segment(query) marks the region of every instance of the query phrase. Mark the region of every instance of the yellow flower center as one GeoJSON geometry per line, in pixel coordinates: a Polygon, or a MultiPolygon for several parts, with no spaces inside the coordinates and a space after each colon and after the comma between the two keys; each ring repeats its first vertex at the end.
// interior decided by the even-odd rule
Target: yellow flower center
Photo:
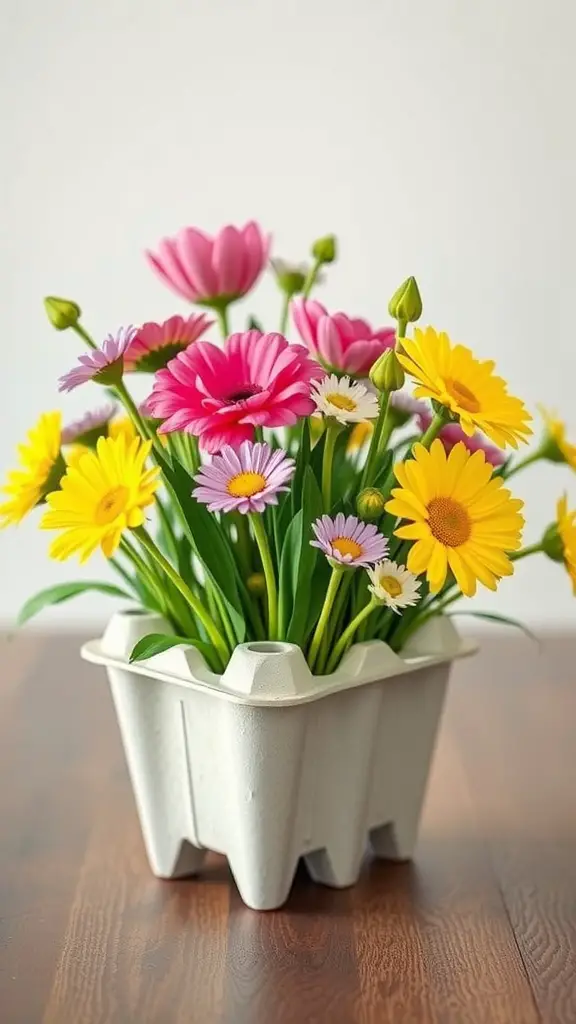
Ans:
{"type": "Polygon", "coordinates": [[[428,504],[429,526],[434,537],[442,544],[449,547],[459,547],[467,541],[471,532],[471,522],[467,510],[457,501],[448,497],[436,497],[428,504]]]}
{"type": "Polygon", "coordinates": [[[238,474],[229,481],[227,487],[229,494],[235,497],[251,497],[264,489],[266,485],[266,478],[261,474],[251,471],[247,471],[238,474]]]}
{"type": "Polygon", "coordinates": [[[445,382],[445,388],[451,399],[455,401],[461,408],[470,413],[478,413],[480,410],[480,404],[475,396],[465,385],[458,381],[453,379],[447,379],[445,382]]]}
{"type": "Polygon", "coordinates": [[[393,598],[395,598],[402,594],[402,586],[398,579],[392,576],[388,576],[384,575],[379,577],[379,587],[384,590],[393,598]]]}
{"type": "Polygon", "coordinates": [[[347,396],[339,393],[330,393],[326,395],[326,400],[337,408],[350,412],[357,410],[357,403],[347,396]]]}
{"type": "Polygon", "coordinates": [[[349,555],[355,558],[359,557],[363,552],[362,546],[352,539],[347,537],[338,537],[332,541],[332,547],[334,548],[343,556],[349,555]]]}
{"type": "Polygon", "coordinates": [[[97,506],[95,516],[95,520],[98,525],[104,525],[113,521],[118,515],[124,511],[129,494],[128,488],[122,485],[120,485],[110,490],[102,497],[97,506]]]}

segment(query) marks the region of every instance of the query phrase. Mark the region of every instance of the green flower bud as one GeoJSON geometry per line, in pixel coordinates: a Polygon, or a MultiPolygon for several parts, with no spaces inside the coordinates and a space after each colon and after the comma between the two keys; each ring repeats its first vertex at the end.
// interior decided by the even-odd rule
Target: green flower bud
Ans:
{"type": "Polygon", "coordinates": [[[44,299],[44,305],[46,313],[53,327],[58,330],[64,330],[74,326],[78,321],[81,315],[81,309],[75,302],[57,297],[49,296],[44,299]]]}
{"type": "Polygon", "coordinates": [[[303,265],[292,265],[280,259],[273,259],[271,262],[278,284],[281,289],[287,296],[291,297],[302,292],[307,278],[307,268],[303,265]]]}
{"type": "Polygon", "coordinates": [[[337,257],[337,241],[335,235],[327,235],[317,240],[313,243],[311,251],[314,258],[317,262],[324,264],[331,263],[335,261],[337,257]]]}
{"type": "Polygon", "coordinates": [[[564,562],[564,546],[558,530],[558,523],[552,523],[547,529],[544,534],[541,542],[544,553],[552,560],[556,562],[564,562]]]}
{"type": "Polygon", "coordinates": [[[263,596],[266,592],[266,583],[264,573],[255,572],[248,577],[246,583],[248,591],[255,596],[263,596]]]}
{"type": "Polygon", "coordinates": [[[367,521],[377,520],[381,517],[385,510],[386,499],[378,489],[373,487],[362,490],[358,496],[356,506],[357,513],[360,518],[367,521]]]}
{"type": "Polygon", "coordinates": [[[372,383],[380,392],[387,393],[401,389],[405,382],[405,375],[403,370],[393,349],[388,349],[377,360],[370,369],[369,376],[372,383]]]}
{"type": "Polygon", "coordinates": [[[414,277],[408,277],[403,283],[395,292],[390,301],[388,307],[388,311],[393,318],[404,323],[411,323],[417,321],[420,317],[422,313],[422,302],[417,283],[414,277]]]}

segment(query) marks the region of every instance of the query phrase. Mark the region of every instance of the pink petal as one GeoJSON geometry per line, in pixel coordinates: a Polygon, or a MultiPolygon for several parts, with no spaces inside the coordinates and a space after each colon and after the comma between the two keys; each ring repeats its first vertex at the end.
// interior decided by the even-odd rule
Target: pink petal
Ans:
{"type": "Polygon", "coordinates": [[[176,241],[178,256],[183,268],[196,291],[199,298],[210,298],[219,295],[217,276],[212,265],[213,243],[206,235],[194,228],[189,227],[181,230],[178,235],[176,241]]]}
{"type": "Polygon", "coordinates": [[[244,267],[241,285],[241,293],[245,294],[253,285],[262,271],[266,263],[270,246],[270,236],[264,237],[256,222],[250,221],[241,231],[244,247],[244,267]]]}
{"type": "Polygon", "coordinates": [[[243,281],[246,275],[245,271],[247,262],[246,249],[240,232],[234,226],[226,226],[220,231],[215,240],[213,250],[212,261],[217,277],[217,285],[219,294],[229,295],[240,294],[243,289],[243,281]]]}
{"type": "Polygon", "coordinates": [[[332,317],[328,316],[324,316],[319,320],[317,333],[319,354],[325,362],[337,368],[341,367],[343,359],[343,347],[338,329],[332,317]]]}
{"type": "Polygon", "coordinates": [[[342,367],[348,371],[357,374],[368,373],[372,365],[379,357],[384,349],[378,341],[353,341],[345,352],[342,367]]]}
{"type": "Polygon", "coordinates": [[[154,268],[171,288],[185,298],[194,300],[197,296],[197,290],[182,265],[177,252],[173,239],[164,239],[159,243],[157,255],[149,253],[148,257],[154,268]]]}

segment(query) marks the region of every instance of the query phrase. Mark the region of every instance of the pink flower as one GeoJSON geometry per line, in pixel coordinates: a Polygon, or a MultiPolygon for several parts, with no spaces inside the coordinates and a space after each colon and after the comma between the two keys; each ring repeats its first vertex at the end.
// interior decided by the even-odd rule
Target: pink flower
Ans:
{"type": "Polygon", "coordinates": [[[353,515],[345,517],[343,513],[338,513],[334,520],[325,514],[312,524],[316,540],[310,542],[312,546],[320,548],[332,563],[352,567],[364,567],[381,561],[387,553],[388,542],[373,524],[366,524],[353,515]]]}
{"type": "MultiPolygon", "coordinates": [[[[494,446],[479,432],[475,432],[471,437],[466,435],[458,423],[450,423],[443,427],[438,436],[448,454],[456,444],[462,442],[470,453],[481,450],[484,454],[486,461],[495,468],[503,465],[506,459],[505,452],[494,446]]],[[[417,413],[421,430],[425,431],[431,424],[433,418],[427,407],[424,411],[417,413]]]]}
{"type": "Polygon", "coordinates": [[[178,315],[173,316],[162,323],[148,322],[138,329],[124,354],[125,371],[150,372],[154,373],[166,366],[169,361],[191,344],[198,340],[213,322],[206,314],[193,314],[186,319],[178,315]]]}
{"type": "Polygon", "coordinates": [[[201,341],[182,352],[164,369],[156,374],[153,390],[146,404],[148,414],[165,421],[158,432],[186,431],[199,437],[202,448],[213,454],[228,445],[238,448],[242,441],[252,439],[255,426],[277,427],[295,424],[298,418],[312,413],[314,406],[310,393],[312,380],[323,375],[320,367],[311,359],[303,346],[289,344],[281,334],[266,334],[253,330],[231,335],[223,349],[207,341],[201,341]]]}
{"type": "Polygon", "coordinates": [[[294,323],[301,337],[313,355],[329,370],[335,370],[357,375],[367,375],[372,365],[385,350],[395,345],[395,329],[391,327],[374,330],[366,321],[356,318],[351,318],[340,312],[330,315],[318,301],[301,299],[292,301],[291,307],[294,323]]]}
{"type": "Polygon", "coordinates": [[[175,238],[165,238],[159,243],[157,252],[147,251],[145,257],[164,283],[179,295],[192,302],[212,304],[217,299],[221,305],[245,295],[253,286],[266,265],[270,241],[255,222],[251,221],[240,229],[229,225],[225,227],[213,238],[194,227],[183,228],[175,238]]]}
{"type": "Polygon", "coordinates": [[[109,424],[116,411],[116,407],[113,403],[109,404],[98,409],[86,413],[83,417],[69,424],[62,429],[61,439],[63,444],[70,444],[75,443],[83,445],[95,445],[99,436],[107,436],[109,424]]]}
{"type": "Polygon", "coordinates": [[[104,341],[101,349],[95,349],[79,357],[79,364],[59,379],[59,392],[71,391],[80,385],[90,380],[105,385],[113,385],[119,383],[122,377],[124,366],[124,352],[136,334],[136,329],[131,326],[127,328],[120,328],[115,336],[108,335],[104,341]]]}
{"type": "Polygon", "coordinates": [[[237,453],[231,446],[225,445],[220,454],[214,456],[210,465],[203,465],[195,479],[199,486],[192,492],[198,501],[208,505],[209,510],[228,512],[236,510],[242,513],[255,512],[262,513],[268,504],[277,504],[277,493],[290,490],[285,484],[293,475],[296,463],[281,449],[272,450],[268,444],[243,441],[237,453]]]}

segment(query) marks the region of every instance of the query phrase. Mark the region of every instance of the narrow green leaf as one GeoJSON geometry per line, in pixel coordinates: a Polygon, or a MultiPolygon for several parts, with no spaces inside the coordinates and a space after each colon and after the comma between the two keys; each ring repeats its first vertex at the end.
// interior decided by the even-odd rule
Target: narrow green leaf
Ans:
{"type": "Polygon", "coordinates": [[[375,477],[373,486],[380,487],[386,482],[393,464],[394,457],[392,451],[386,451],[379,461],[375,477]]]}
{"type": "Polygon", "coordinates": [[[525,634],[528,638],[540,646],[541,642],[539,638],[527,627],[522,623],[517,620],[496,613],[479,611],[465,611],[455,610],[453,611],[444,613],[447,617],[468,616],[486,620],[501,625],[506,625],[519,630],[525,634]]]}
{"type": "Polygon", "coordinates": [[[193,646],[201,652],[210,665],[214,652],[214,647],[195,638],[172,636],[153,633],[141,638],[134,647],[129,658],[130,663],[146,659],[182,644],[193,646]]]}
{"type": "Polygon", "coordinates": [[[291,613],[293,602],[292,576],[294,561],[298,559],[298,553],[301,540],[301,527],[303,516],[301,509],[288,525],[283,543],[280,562],[279,581],[279,606],[278,610],[279,628],[279,637],[283,640],[287,631],[287,626],[291,613]]]}
{"type": "Polygon", "coordinates": [[[132,596],[125,591],[114,585],[105,582],[95,581],[82,581],[61,584],[42,590],[27,601],[21,609],[17,618],[17,624],[21,626],[45,608],[63,602],[87,592],[97,592],[128,600],[133,600],[132,596]]]}
{"type": "Polygon", "coordinates": [[[300,437],[300,441],[297,452],[295,473],[291,485],[291,500],[292,516],[295,516],[298,510],[302,507],[303,497],[303,488],[304,474],[310,460],[311,443],[309,422],[307,418],[303,418],[302,423],[300,437]]]}

